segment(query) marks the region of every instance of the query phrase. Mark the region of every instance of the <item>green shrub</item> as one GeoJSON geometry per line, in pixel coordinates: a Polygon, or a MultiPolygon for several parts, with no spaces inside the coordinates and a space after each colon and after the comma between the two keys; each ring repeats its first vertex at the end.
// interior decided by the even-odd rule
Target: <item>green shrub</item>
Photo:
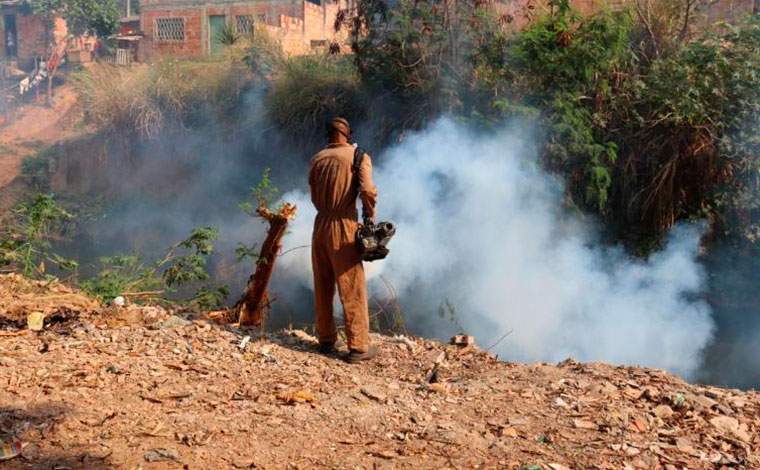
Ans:
{"type": "Polygon", "coordinates": [[[121,295],[162,303],[172,303],[178,299],[177,290],[182,287],[193,287],[197,290],[189,297],[179,298],[183,303],[207,308],[216,307],[223,303],[229,292],[226,286],[218,286],[208,283],[210,276],[206,268],[207,260],[214,250],[212,243],[218,238],[218,230],[213,227],[198,227],[192,231],[188,238],[170,246],[161,259],[148,263],[136,254],[120,255],[101,258],[98,275],[79,283],[86,292],[107,302],[121,295]]]}
{"type": "Polygon", "coordinates": [[[73,219],[73,215],[62,208],[57,204],[52,194],[37,194],[31,199],[20,202],[13,208],[11,220],[0,231],[0,266],[8,265],[12,268],[16,269],[28,277],[40,278],[49,276],[46,265],[50,263],[56,265],[62,270],[75,271],[79,265],[76,261],[63,257],[53,251],[52,241],[62,233],[67,222],[73,219]]]}
{"type": "Polygon", "coordinates": [[[366,100],[356,72],[350,58],[333,55],[311,55],[292,58],[283,63],[273,82],[265,102],[268,115],[279,128],[287,132],[289,137],[297,148],[312,151],[317,144],[324,141],[325,126],[329,119],[338,115],[345,117],[352,122],[357,122],[367,117],[366,100]]]}

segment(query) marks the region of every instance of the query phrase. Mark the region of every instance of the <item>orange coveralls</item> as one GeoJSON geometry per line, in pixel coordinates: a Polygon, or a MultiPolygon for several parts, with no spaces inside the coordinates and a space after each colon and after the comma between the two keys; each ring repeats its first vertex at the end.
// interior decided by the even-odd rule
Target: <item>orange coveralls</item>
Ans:
{"type": "Polygon", "coordinates": [[[374,218],[377,193],[377,189],[372,180],[372,164],[369,155],[364,155],[358,175],[354,175],[353,164],[355,148],[349,144],[330,144],[312,158],[309,170],[309,181],[312,201],[318,212],[315,221],[312,239],[312,262],[314,281],[317,330],[320,343],[334,343],[337,339],[337,331],[333,313],[333,301],[337,284],[343,308],[348,349],[366,353],[369,347],[369,324],[368,301],[361,254],[355,243],[355,234],[358,228],[357,198],[361,198],[365,217],[374,218]]]}

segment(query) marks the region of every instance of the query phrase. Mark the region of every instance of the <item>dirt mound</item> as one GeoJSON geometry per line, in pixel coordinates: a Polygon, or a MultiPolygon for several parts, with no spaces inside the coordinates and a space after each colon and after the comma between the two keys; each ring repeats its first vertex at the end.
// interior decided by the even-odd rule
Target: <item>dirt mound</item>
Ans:
{"type": "Polygon", "coordinates": [[[66,321],[77,317],[84,312],[90,312],[98,310],[101,306],[98,302],[58,282],[34,281],[14,273],[6,275],[0,275],[0,328],[22,328],[26,325],[28,316],[36,312],[43,313],[47,321],[47,326],[51,325],[52,318],[66,321]]]}
{"type": "Polygon", "coordinates": [[[459,347],[418,339],[372,335],[382,352],[377,361],[349,366],[336,355],[318,355],[314,338],[304,332],[282,332],[259,339],[256,334],[195,319],[168,316],[150,326],[122,321],[125,309],[113,311],[100,307],[61,328],[0,339],[0,440],[19,439],[27,444],[23,455],[3,463],[3,469],[39,468],[124,469],[177,468],[335,469],[424,468],[544,470],[583,469],[760,469],[758,430],[760,426],[760,398],[757,393],[691,385],[663,371],[566,360],[558,365],[502,363],[474,346],[459,347]]]}
{"type": "Polygon", "coordinates": [[[29,316],[36,313],[41,314],[44,318],[44,329],[51,330],[67,326],[71,323],[88,321],[96,325],[121,326],[134,324],[147,325],[155,324],[170,317],[171,313],[160,307],[152,306],[129,305],[124,308],[110,307],[103,306],[100,302],[58,281],[43,281],[31,280],[21,275],[12,273],[0,276],[0,330],[8,330],[22,333],[26,327],[29,316]]]}

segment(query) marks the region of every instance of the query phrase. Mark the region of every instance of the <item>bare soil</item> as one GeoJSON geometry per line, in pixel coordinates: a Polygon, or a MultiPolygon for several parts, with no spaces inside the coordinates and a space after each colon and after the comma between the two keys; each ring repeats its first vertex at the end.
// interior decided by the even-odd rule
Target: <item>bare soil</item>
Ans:
{"type": "Polygon", "coordinates": [[[71,85],[65,84],[55,89],[52,105],[38,104],[27,104],[16,110],[17,118],[7,125],[0,127],[0,210],[7,209],[15,200],[20,186],[12,184],[19,175],[24,158],[31,156],[43,148],[77,134],[76,124],[82,121],[82,113],[76,93],[71,85]]]}
{"type": "Polygon", "coordinates": [[[0,464],[5,469],[379,469],[508,469],[512,470],[649,469],[759,469],[760,396],[756,393],[692,385],[664,371],[567,360],[559,364],[519,364],[499,361],[473,345],[463,348],[420,339],[372,335],[383,353],[374,361],[358,365],[345,364],[338,354],[318,355],[313,337],[298,331],[264,335],[212,323],[200,316],[177,314],[155,307],[106,307],[62,285],[33,282],[11,274],[0,280],[0,368],[0,440],[19,439],[27,444],[23,455],[0,464]],[[24,330],[24,317],[34,311],[43,311],[50,320],[40,333],[24,330]]]}

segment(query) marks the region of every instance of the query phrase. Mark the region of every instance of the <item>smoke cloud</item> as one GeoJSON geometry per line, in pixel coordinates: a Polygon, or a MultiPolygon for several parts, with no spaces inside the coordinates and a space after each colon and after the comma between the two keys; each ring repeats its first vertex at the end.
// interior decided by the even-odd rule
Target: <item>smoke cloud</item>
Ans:
{"type": "MultiPolygon", "coordinates": [[[[543,172],[530,152],[524,146],[520,130],[510,129],[487,135],[476,134],[446,118],[375,158],[375,180],[379,187],[378,219],[395,221],[399,226],[387,260],[366,265],[373,295],[385,296],[381,275],[397,289],[407,325],[416,333],[443,338],[460,328],[476,337],[482,346],[489,346],[509,330],[513,332],[492,350],[502,359],[517,361],[557,361],[568,357],[658,367],[692,378],[702,362],[702,352],[711,340],[714,328],[709,305],[700,297],[706,286],[706,275],[697,258],[701,229],[697,226],[679,226],[673,230],[665,248],[645,262],[627,256],[621,248],[601,245],[594,224],[564,208],[562,183],[543,172]],[[439,314],[439,306],[446,300],[451,307],[443,319],[439,314]]],[[[310,244],[314,210],[307,194],[296,190],[283,198],[298,203],[300,212],[285,243],[284,251],[310,244]]],[[[277,262],[283,277],[311,287],[310,250],[300,249],[288,253],[277,262]]]]}

